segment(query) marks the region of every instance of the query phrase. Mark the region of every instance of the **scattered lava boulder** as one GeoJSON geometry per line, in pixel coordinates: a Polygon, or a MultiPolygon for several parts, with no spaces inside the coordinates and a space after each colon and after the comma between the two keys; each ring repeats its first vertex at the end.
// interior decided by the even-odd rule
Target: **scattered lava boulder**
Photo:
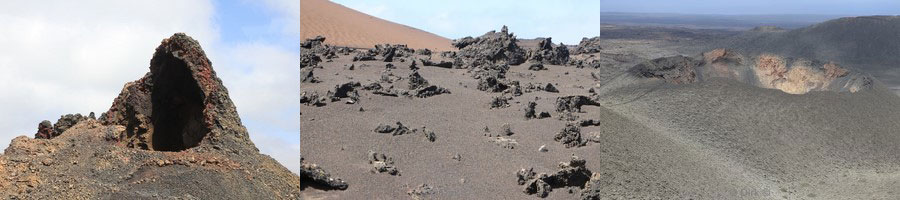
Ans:
{"type": "Polygon", "coordinates": [[[367,154],[369,165],[370,163],[373,167],[371,171],[373,173],[387,173],[394,176],[400,175],[400,171],[394,166],[394,162],[392,158],[385,155],[386,154],[378,153],[370,150],[367,154]]]}
{"type": "Polygon", "coordinates": [[[454,41],[453,46],[459,49],[457,56],[465,63],[462,63],[465,68],[477,68],[483,65],[501,63],[512,65],[517,65],[522,64],[525,60],[525,51],[516,44],[517,39],[512,33],[508,33],[507,27],[503,26],[500,32],[492,31],[488,32],[481,36],[476,38],[468,37],[462,38],[454,41]]]}
{"type": "Polygon", "coordinates": [[[412,49],[407,47],[406,45],[400,44],[393,45],[389,44],[376,44],[375,47],[374,52],[380,56],[383,62],[393,62],[395,57],[405,57],[413,55],[416,52],[412,49]]]}
{"type": "Polygon", "coordinates": [[[420,184],[420,185],[414,188],[407,191],[407,194],[414,200],[423,200],[428,199],[430,198],[425,198],[429,195],[434,193],[433,188],[427,184],[420,184]]]}
{"type": "Polygon", "coordinates": [[[574,49],[572,54],[585,54],[598,53],[602,49],[600,46],[600,38],[601,37],[598,36],[591,38],[584,37],[580,42],[574,49]]]}
{"type": "Polygon", "coordinates": [[[314,187],[321,188],[327,190],[337,189],[338,190],[344,190],[348,188],[349,184],[348,184],[339,178],[335,178],[318,165],[309,163],[305,163],[302,157],[301,158],[300,178],[304,181],[300,184],[309,185],[314,187]]]}
{"type": "Polygon", "coordinates": [[[329,58],[334,58],[338,56],[336,56],[334,48],[324,44],[325,37],[321,36],[317,36],[313,38],[307,39],[300,44],[301,49],[300,54],[300,68],[315,66],[320,62],[322,62],[322,57],[329,58]]]}
{"type": "Polygon", "coordinates": [[[554,136],[554,140],[564,144],[566,148],[578,147],[586,145],[587,141],[583,139],[578,125],[571,123],[567,123],[565,127],[559,132],[554,136]]]}
{"type": "Polygon", "coordinates": [[[502,79],[496,75],[490,75],[486,76],[482,76],[479,80],[477,87],[478,90],[489,92],[500,92],[504,91],[509,87],[507,84],[503,83],[503,79],[502,79]]]}
{"type": "Polygon", "coordinates": [[[333,92],[329,90],[330,94],[331,101],[338,101],[343,98],[349,98],[353,101],[358,101],[360,96],[357,89],[362,87],[361,83],[353,81],[341,84],[334,87],[333,92]]]}
{"type": "Polygon", "coordinates": [[[420,59],[420,60],[424,66],[431,66],[445,68],[452,68],[454,65],[454,63],[450,61],[443,61],[445,60],[437,61],[433,61],[429,59],[420,59]]]}
{"type": "Polygon", "coordinates": [[[547,69],[543,64],[539,63],[535,63],[535,64],[530,65],[528,69],[534,71],[548,70],[547,69]]]}
{"type": "Polygon", "coordinates": [[[314,76],[313,69],[315,68],[309,67],[307,68],[303,68],[299,71],[301,71],[301,75],[300,80],[301,78],[301,83],[316,83],[321,82],[318,78],[314,76]]]}
{"type": "Polygon", "coordinates": [[[508,102],[508,101],[510,98],[502,96],[496,96],[498,97],[493,97],[490,104],[490,108],[493,109],[501,108],[505,108],[510,106],[508,102]]]}
{"type": "Polygon", "coordinates": [[[304,105],[320,107],[326,105],[326,101],[325,97],[319,96],[319,94],[315,92],[310,93],[306,92],[302,92],[304,93],[301,93],[300,103],[304,105]]]}
{"type": "Polygon", "coordinates": [[[519,170],[516,174],[518,185],[524,185],[523,192],[530,195],[535,195],[542,198],[547,197],[554,188],[573,187],[585,188],[581,197],[588,200],[590,196],[597,194],[586,188],[587,186],[596,187],[593,183],[589,182],[595,175],[585,167],[586,161],[575,156],[572,156],[571,160],[567,162],[562,162],[558,164],[559,170],[553,174],[538,173],[534,172],[533,168],[523,169],[519,170]]]}
{"type": "Polygon", "coordinates": [[[400,122],[396,122],[395,125],[397,126],[393,126],[385,124],[379,124],[374,130],[374,132],[379,133],[385,133],[385,134],[389,133],[395,136],[412,133],[414,132],[400,122]]]}
{"type": "Polygon", "coordinates": [[[558,97],[556,103],[557,103],[556,110],[558,112],[581,112],[581,107],[585,105],[589,105],[600,106],[600,104],[592,99],[586,96],[578,95],[573,95],[575,96],[570,96],[558,97]]]}
{"type": "Polygon", "coordinates": [[[533,101],[529,101],[525,109],[525,117],[526,119],[530,119],[537,118],[536,111],[535,111],[537,104],[537,103],[533,101]]]}
{"type": "Polygon", "coordinates": [[[554,84],[548,83],[547,84],[543,89],[544,91],[553,93],[557,93],[560,91],[554,86],[552,85],[554,84]]]}
{"type": "Polygon", "coordinates": [[[553,47],[551,38],[548,37],[541,40],[538,45],[538,49],[533,50],[528,52],[528,57],[530,61],[538,63],[557,65],[566,65],[569,61],[569,51],[565,45],[561,44],[553,47]]]}
{"type": "Polygon", "coordinates": [[[369,50],[363,51],[359,51],[352,59],[352,61],[356,62],[357,61],[365,61],[376,60],[376,52],[370,49],[369,50]]]}
{"type": "Polygon", "coordinates": [[[408,75],[408,82],[409,90],[414,90],[422,88],[429,86],[429,85],[428,81],[424,78],[416,71],[413,72],[408,75]]]}

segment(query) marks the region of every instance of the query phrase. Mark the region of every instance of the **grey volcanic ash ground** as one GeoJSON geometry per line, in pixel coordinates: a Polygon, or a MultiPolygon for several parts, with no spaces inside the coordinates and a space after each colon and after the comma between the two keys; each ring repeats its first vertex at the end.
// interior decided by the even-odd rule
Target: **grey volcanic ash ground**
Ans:
{"type": "Polygon", "coordinates": [[[553,44],[551,38],[518,39],[505,28],[477,37],[454,40],[455,52],[434,52],[397,45],[380,45],[370,49],[352,49],[323,45],[324,38],[310,38],[301,44],[301,198],[318,199],[775,199],[854,199],[858,198],[891,199],[900,197],[900,138],[900,99],[876,79],[851,67],[832,62],[770,54],[745,55],[732,49],[716,49],[693,55],[682,55],[668,42],[621,39],[586,38],[578,45],[553,44]]]}

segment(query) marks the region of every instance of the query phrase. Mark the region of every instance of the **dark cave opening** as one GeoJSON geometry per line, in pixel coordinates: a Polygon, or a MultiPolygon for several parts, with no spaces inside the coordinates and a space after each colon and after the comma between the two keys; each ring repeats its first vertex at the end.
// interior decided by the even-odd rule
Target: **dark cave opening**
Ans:
{"type": "Polygon", "coordinates": [[[159,151],[180,151],[197,146],[210,130],[204,124],[203,103],[204,95],[197,82],[193,77],[186,63],[170,55],[165,55],[153,76],[153,85],[151,93],[153,130],[152,141],[153,149],[159,151]]]}

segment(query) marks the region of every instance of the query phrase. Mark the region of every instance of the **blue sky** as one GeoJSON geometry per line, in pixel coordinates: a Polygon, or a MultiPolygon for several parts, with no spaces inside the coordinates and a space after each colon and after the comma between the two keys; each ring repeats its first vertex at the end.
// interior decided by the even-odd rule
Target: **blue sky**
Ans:
{"type": "Polygon", "coordinates": [[[222,0],[213,2],[215,12],[213,22],[218,28],[221,48],[231,50],[220,59],[229,63],[225,66],[236,72],[221,75],[233,98],[244,123],[250,133],[251,138],[262,152],[270,155],[297,174],[299,167],[299,97],[299,62],[297,57],[299,50],[299,1],[293,0],[267,1],[251,1],[222,0]],[[234,83],[230,83],[231,80],[238,80],[234,83]]]}
{"type": "Polygon", "coordinates": [[[900,14],[900,0],[751,0],[728,1],[716,0],[681,0],[677,1],[667,0],[595,0],[600,2],[601,11],[608,12],[628,12],[661,13],[700,14],[733,14],[744,15],[767,14],[804,14],[827,15],[895,15],[900,14]]]}
{"type": "Polygon", "coordinates": [[[184,32],[200,42],[218,75],[226,86],[253,141],[262,152],[271,156],[296,173],[299,169],[299,67],[299,0],[185,0],[123,1],[88,0],[78,1],[48,0],[44,1],[0,1],[0,36],[0,84],[0,148],[5,148],[13,138],[22,135],[32,137],[40,120],[56,121],[62,114],[94,112],[98,115],[107,110],[126,82],[138,79],[148,71],[150,58],[161,40],[177,32],[184,32]]]}
{"type": "Polygon", "coordinates": [[[561,0],[557,1],[537,0],[494,0],[490,1],[456,0],[435,0],[431,1],[407,0],[332,0],[337,3],[373,16],[417,28],[452,39],[461,38],[467,36],[479,36],[491,30],[499,30],[504,24],[520,38],[551,37],[555,43],[577,44],[584,37],[591,37],[599,35],[599,14],[600,4],[599,0],[561,0]]]}

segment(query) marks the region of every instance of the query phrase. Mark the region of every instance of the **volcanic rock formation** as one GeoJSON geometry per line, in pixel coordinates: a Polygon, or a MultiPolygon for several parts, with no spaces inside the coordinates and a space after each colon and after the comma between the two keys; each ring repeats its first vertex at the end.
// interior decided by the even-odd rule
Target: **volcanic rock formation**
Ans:
{"type": "Polygon", "coordinates": [[[310,163],[304,163],[301,155],[301,164],[300,175],[304,177],[304,181],[301,185],[307,185],[318,188],[327,190],[331,189],[346,190],[349,186],[347,183],[338,178],[335,178],[318,165],[310,163]]]}
{"type": "Polygon", "coordinates": [[[593,177],[592,172],[585,167],[586,160],[573,156],[569,162],[561,162],[558,166],[560,169],[556,172],[551,174],[539,173],[535,173],[533,168],[519,170],[516,174],[517,176],[517,181],[519,185],[524,185],[524,193],[537,195],[539,197],[547,197],[554,188],[571,187],[577,187],[584,188],[582,195],[582,199],[592,199],[595,194],[590,188],[597,183],[588,183],[593,177]]]}
{"type": "Polygon", "coordinates": [[[566,65],[569,61],[569,51],[566,46],[561,44],[554,47],[552,45],[552,41],[549,37],[543,39],[539,41],[538,45],[538,49],[529,52],[527,57],[530,61],[538,63],[550,64],[557,65],[566,65]]]}
{"type": "Polygon", "coordinates": [[[336,57],[334,50],[330,47],[324,44],[326,38],[321,36],[317,36],[314,38],[307,39],[300,44],[301,49],[300,56],[301,69],[308,66],[315,66],[323,59],[317,54],[321,54],[327,58],[332,58],[336,57]]]}
{"type": "Polygon", "coordinates": [[[503,26],[500,32],[492,31],[488,32],[478,38],[467,37],[453,41],[453,46],[459,49],[458,57],[463,61],[465,68],[477,68],[486,65],[496,63],[503,63],[511,65],[517,65],[522,64],[525,60],[525,51],[516,44],[516,37],[512,33],[508,33],[507,27],[503,26]]]}
{"type": "Polygon", "coordinates": [[[45,120],[40,123],[38,127],[38,131],[33,138],[40,139],[49,139],[58,136],[64,132],[69,128],[81,121],[88,119],[95,119],[93,112],[92,112],[89,117],[82,116],[81,114],[69,114],[61,116],[57,121],[57,123],[51,125],[50,121],[45,120]]]}
{"type": "Polygon", "coordinates": [[[34,138],[39,139],[37,138],[48,139],[57,136],[52,128],[52,125],[50,121],[46,120],[45,120],[38,124],[38,131],[35,135],[34,138]]]}
{"type": "Polygon", "coordinates": [[[601,49],[600,44],[600,37],[598,36],[596,37],[590,38],[586,38],[586,37],[581,40],[578,46],[573,49],[572,54],[588,54],[600,52],[601,49]]]}
{"type": "Polygon", "coordinates": [[[73,115],[57,122],[58,137],[48,139],[32,139],[22,136],[15,138],[0,159],[0,173],[8,182],[0,181],[0,196],[12,199],[138,199],[161,198],[258,199],[294,199],[299,197],[300,178],[268,156],[261,154],[250,140],[226,89],[214,71],[199,43],[181,32],[161,42],[150,63],[150,71],[143,78],[127,83],[108,111],[98,119],[73,115]]]}

